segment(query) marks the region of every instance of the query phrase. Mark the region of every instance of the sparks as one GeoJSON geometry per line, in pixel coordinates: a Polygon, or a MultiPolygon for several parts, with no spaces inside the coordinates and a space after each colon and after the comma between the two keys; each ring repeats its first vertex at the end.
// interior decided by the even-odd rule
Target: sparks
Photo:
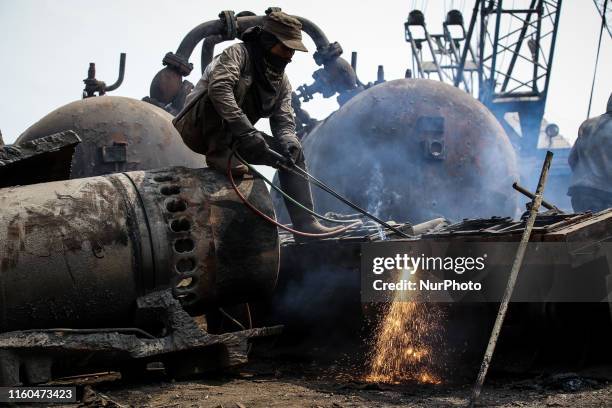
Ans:
{"type": "MultiPolygon", "coordinates": [[[[380,382],[394,384],[410,381],[416,381],[421,383],[438,384],[442,382],[435,359],[434,348],[440,342],[442,329],[441,325],[442,313],[440,308],[432,303],[422,303],[407,299],[404,293],[398,291],[393,301],[389,304],[384,316],[378,324],[370,358],[370,369],[364,380],[368,382],[380,382]]],[[[415,276],[404,270],[401,274],[400,279],[410,279],[415,276]]]]}

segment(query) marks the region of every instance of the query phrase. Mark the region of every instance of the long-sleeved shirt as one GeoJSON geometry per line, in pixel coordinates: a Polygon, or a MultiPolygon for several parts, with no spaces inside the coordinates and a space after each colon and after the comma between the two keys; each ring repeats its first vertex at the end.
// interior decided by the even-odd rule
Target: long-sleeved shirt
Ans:
{"type": "MultiPolygon", "coordinates": [[[[227,148],[233,136],[240,136],[255,130],[254,125],[260,118],[256,113],[260,110],[248,105],[254,103],[254,98],[249,98],[248,94],[254,79],[249,55],[246,46],[241,42],[227,48],[208,65],[193,91],[187,97],[185,107],[174,122],[187,144],[193,149],[204,154],[227,148]]],[[[273,136],[280,139],[295,137],[295,127],[294,114],[291,105],[291,96],[292,90],[287,77],[284,73],[282,78],[273,84],[278,90],[273,111],[270,117],[270,125],[273,136]]]]}

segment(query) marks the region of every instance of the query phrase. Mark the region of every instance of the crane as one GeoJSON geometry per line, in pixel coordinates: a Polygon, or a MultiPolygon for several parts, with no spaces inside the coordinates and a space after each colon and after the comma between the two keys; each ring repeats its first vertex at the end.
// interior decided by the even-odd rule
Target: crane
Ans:
{"type": "Polygon", "coordinates": [[[553,64],[562,0],[475,0],[469,22],[465,22],[461,10],[449,10],[442,25],[442,33],[431,33],[426,24],[424,14],[417,9],[411,11],[405,24],[405,39],[410,45],[412,53],[412,68],[408,74],[420,78],[437,79],[464,90],[483,103],[496,117],[505,130],[516,151],[521,174],[521,180],[528,185],[533,181],[534,170],[543,159],[546,149],[553,150],[555,154],[549,180],[549,198],[563,208],[571,208],[566,194],[571,172],[567,160],[571,146],[559,134],[559,126],[545,122],[544,114],[553,64]]]}
{"type": "MultiPolygon", "coordinates": [[[[536,154],[552,68],[562,0],[531,0],[527,2],[502,0],[475,0],[471,18],[466,29],[462,13],[457,10],[449,11],[443,24],[443,34],[431,34],[427,29],[423,14],[419,9],[411,11],[405,25],[406,40],[411,44],[415,76],[423,78],[436,78],[462,88],[486,105],[505,128],[515,146],[523,156],[536,154]],[[520,132],[508,123],[509,114],[514,118],[518,117],[520,132]]],[[[551,127],[547,133],[552,138],[558,134],[557,128],[551,127]]]]}

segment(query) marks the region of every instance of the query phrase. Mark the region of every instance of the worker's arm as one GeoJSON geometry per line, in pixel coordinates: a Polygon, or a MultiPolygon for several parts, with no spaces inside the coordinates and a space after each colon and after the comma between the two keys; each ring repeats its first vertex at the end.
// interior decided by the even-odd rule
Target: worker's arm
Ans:
{"type": "Polygon", "coordinates": [[[209,97],[213,105],[218,113],[228,125],[233,136],[237,137],[241,137],[253,132],[256,130],[250,122],[245,114],[239,106],[234,95],[234,90],[240,79],[240,74],[246,63],[248,57],[246,49],[241,46],[231,46],[223,51],[210,74],[208,88],[209,97]]]}
{"type": "Polygon", "coordinates": [[[295,149],[302,149],[296,134],[296,128],[293,109],[291,103],[291,98],[292,90],[286,76],[283,81],[283,87],[281,93],[281,98],[274,112],[270,118],[270,125],[273,136],[277,138],[286,151],[285,153],[290,153],[293,155],[295,149]]]}

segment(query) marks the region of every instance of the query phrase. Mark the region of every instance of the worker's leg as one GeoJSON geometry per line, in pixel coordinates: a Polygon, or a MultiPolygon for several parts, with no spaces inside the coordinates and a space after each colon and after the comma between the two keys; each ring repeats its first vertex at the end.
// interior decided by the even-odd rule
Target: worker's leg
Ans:
{"type": "MultiPolygon", "coordinates": [[[[290,196],[305,207],[311,210],[314,209],[313,201],[309,182],[298,175],[280,168],[279,173],[280,188],[290,196]]],[[[293,224],[296,229],[304,232],[317,234],[328,233],[341,229],[343,227],[326,227],[319,223],[317,218],[307,212],[302,208],[295,204],[285,198],[285,204],[293,224]]],[[[296,165],[306,170],[305,158],[301,146],[292,152],[293,159],[296,165]]],[[[268,143],[272,149],[281,152],[281,147],[276,140],[268,140],[268,143]]]]}

